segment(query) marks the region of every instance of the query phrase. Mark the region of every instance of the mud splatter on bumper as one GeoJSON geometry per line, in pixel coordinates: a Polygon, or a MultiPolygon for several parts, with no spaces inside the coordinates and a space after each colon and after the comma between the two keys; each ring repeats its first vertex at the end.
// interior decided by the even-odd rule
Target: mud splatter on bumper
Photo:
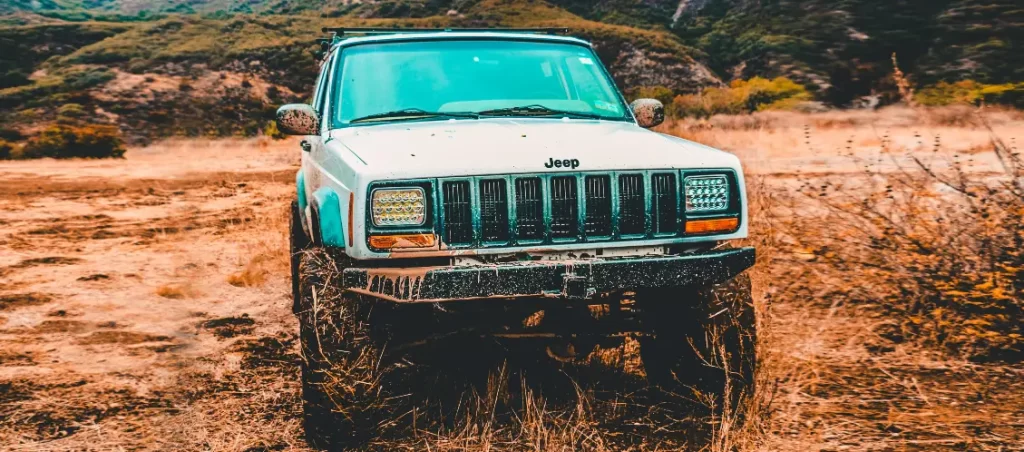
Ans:
{"type": "Polygon", "coordinates": [[[671,256],[655,256],[603,259],[513,262],[489,265],[367,269],[363,268],[349,268],[344,270],[342,281],[346,290],[397,302],[429,303],[473,299],[528,297],[552,297],[576,299],[586,299],[605,291],[712,284],[726,281],[753,265],[755,260],[755,249],[750,247],[671,256]]]}

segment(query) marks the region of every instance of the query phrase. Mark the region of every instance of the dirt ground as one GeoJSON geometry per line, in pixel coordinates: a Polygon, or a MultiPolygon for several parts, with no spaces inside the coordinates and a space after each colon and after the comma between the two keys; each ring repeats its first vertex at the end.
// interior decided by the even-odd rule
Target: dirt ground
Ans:
{"type": "MultiPolygon", "coordinates": [[[[298,149],[297,142],[219,141],[197,140],[165,143],[129,151],[125,160],[0,162],[0,450],[305,450],[300,423],[296,322],[291,314],[287,262],[287,204],[293,195],[298,149]]],[[[768,328],[764,348],[771,385],[766,419],[752,448],[764,450],[1024,450],[1024,365],[980,364],[954,359],[909,343],[882,346],[874,328],[887,321],[868,309],[801,292],[794,293],[765,266],[754,273],[756,295],[772,307],[761,315],[768,328]]],[[[895,124],[888,127],[794,125],[767,129],[676,132],[741,155],[758,190],[786,189],[798,177],[829,177],[858,170],[845,153],[881,162],[875,151],[885,140],[930,156],[937,135],[947,151],[971,157],[973,171],[989,171],[996,162],[985,151],[986,133],[973,128],[895,124]]],[[[1008,140],[1024,141],[1024,120],[998,123],[999,133],[1008,140]]],[[[655,440],[635,450],[659,449],[655,440]]],[[[420,449],[431,448],[433,439],[425,438],[420,449]]]]}

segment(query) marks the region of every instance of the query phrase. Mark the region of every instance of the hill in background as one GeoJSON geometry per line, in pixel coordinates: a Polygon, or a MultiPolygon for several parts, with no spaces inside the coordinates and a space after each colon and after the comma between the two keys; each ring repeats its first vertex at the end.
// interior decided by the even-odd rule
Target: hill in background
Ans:
{"type": "Polygon", "coordinates": [[[134,143],[167,136],[251,135],[267,128],[276,105],[305,99],[315,76],[314,41],[321,26],[565,26],[592,42],[622,88],[630,92],[654,86],[667,98],[740,79],[786,76],[804,85],[813,98],[830,106],[847,106],[864,96],[880,95],[883,102],[896,97],[891,78],[893,52],[899,55],[901,66],[920,86],[968,79],[990,84],[1024,81],[1024,67],[1019,56],[1024,38],[1024,9],[1015,0],[838,0],[598,0],[405,0],[399,1],[299,0],[13,0],[0,6],[0,112],[0,139],[19,142],[53,123],[115,123],[134,143]]]}

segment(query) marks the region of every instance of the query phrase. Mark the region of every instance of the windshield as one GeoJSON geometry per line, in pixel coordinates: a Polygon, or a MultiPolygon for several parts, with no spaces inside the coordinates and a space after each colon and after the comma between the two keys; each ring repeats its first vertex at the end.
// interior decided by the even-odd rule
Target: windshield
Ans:
{"type": "Polygon", "coordinates": [[[597,58],[589,48],[577,45],[547,42],[494,40],[439,40],[359,45],[344,49],[339,67],[341,77],[335,93],[334,124],[340,127],[352,122],[442,119],[476,117],[465,113],[481,113],[485,116],[571,116],[576,112],[579,116],[601,119],[629,120],[625,107],[613,84],[597,58]],[[443,113],[463,114],[454,117],[443,113]]]}

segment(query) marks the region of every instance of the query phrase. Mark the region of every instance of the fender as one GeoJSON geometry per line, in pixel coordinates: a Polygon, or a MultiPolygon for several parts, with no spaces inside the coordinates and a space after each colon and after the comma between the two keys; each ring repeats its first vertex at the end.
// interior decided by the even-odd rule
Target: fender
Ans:
{"type": "Polygon", "coordinates": [[[327,187],[322,187],[313,193],[313,202],[317,208],[321,236],[323,245],[328,246],[345,248],[345,244],[344,222],[342,216],[342,211],[339,197],[335,191],[327,187]]]}

